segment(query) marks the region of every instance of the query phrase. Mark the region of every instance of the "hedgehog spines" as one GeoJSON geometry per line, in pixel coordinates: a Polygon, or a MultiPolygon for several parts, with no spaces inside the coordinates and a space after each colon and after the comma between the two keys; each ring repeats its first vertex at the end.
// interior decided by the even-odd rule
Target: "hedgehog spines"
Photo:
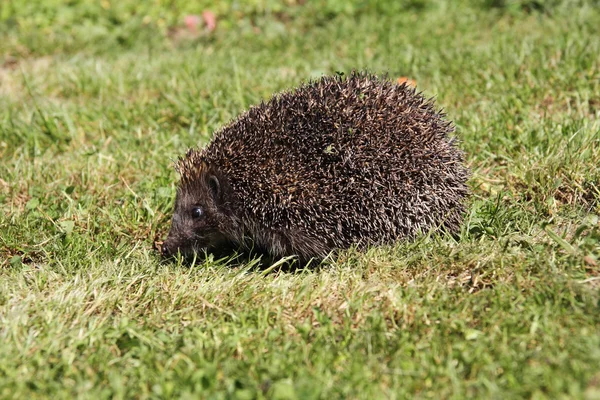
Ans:
{"type": "Polygon", "coordinates": [[[214,170],[229,184],[231,197],[228,201],[244,236],[277,256],[297,254],[303,258],[324,257],[328,251],[349,246],[390,243],[439,226],[454,233],[459,227],[464,209],[464,200],[469,193],[466,183],[468,172],[463,163],[464,156],[453,136],[454,125],[445,119],[445,112],[435,108],[433,99],[427,99],[412,87],[367,73],[353,73],[346,76],[323,77],[294,90],[280,93],[267,102],[261,102],[218,131],[209,145],[201,150],[191,150],[176,164],[183,184],[194,182],[204,170],[214,170]]]}

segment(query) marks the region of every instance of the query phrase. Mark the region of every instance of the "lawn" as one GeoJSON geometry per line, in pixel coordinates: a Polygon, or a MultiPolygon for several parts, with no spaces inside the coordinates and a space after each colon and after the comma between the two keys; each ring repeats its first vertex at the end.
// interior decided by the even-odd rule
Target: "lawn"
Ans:
{"type": "Polygon", "coordinates": [[[0,3],[0,398],[343,398],[600,398],[600,5],[598,1],[420,0],[358,2],[255,0],[251,2],[96,0],[10,0],[0,3]],[[256,260],[242,265],[210,258],[191,266],[161,262],[155,247],[168,233],[177,178],[172,162],[189,147],[208,143],[213,132],[253,104],[314,77],[360,69],[411,79],[454,120],[473,175],[468,183],[473,192],[460,238],[429,234],[394,246],[344,252],[315,269],[294,271],[258,269],[256,260]],[[183,22],[186,15],[199,14],[210,8],[217,19],[217,29],[190,31],[183,22]]]}

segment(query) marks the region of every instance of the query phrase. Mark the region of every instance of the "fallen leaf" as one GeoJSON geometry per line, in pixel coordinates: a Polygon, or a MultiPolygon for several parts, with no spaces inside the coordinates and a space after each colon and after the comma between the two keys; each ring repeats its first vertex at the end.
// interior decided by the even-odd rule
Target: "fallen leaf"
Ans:
{"type": "Polygon", "coordinates": [[[197,33],[198,31],[198,27],[202,20],[201,19],[198,15],[188,15],[184,17],[184,22],[188,30],[193,33],[197,33]]]}
{"type": "Polygon", "coordinates": [[[416,87],[417,85],[416,81],[404,76],[402,77],[397,78],[397,83],[401,85],[404,84],[408,85],[409,86],[416,87]]]}
{"type": "Polygon", "coordinates": [[[206,10],[202,12],[202,17],[206,26],[208,31],[211,32],[215,30],[216,28],[216,17],[214,13],[210,10],[206,10]]]}
{"type": "Polygon", "coordinates": [[[596,261],[591,255],[586,255],[588,256],[584,256],[583,261],[584,259],[585,264],[589,266],[597,266],[597,262],[596,261]]]}

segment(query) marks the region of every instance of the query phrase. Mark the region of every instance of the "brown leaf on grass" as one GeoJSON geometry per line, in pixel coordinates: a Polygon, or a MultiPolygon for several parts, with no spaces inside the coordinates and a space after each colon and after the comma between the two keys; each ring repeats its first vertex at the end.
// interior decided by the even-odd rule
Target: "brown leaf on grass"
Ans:
{"type": "Polygon", "coordinates": [[[586,265],[591,266],[597,266],[597,263],[595,259],[590,255],[585,255],[583,259],[586,265]]]}
{"type": "Polygon", "coordinates": [[[4,59],[2,63],[2,68],[13,70],[17,68],[19,61],[17,58],[9,55],[7,55],[4,59]]]}
{"type": "Polygon", "coordinates": [[[9,186],[8,182],[7,182],[1,178],[0,179],[0,189],[1,187],[0,193],[3,193],[8,194],[9,186]],[[7,190],[6,191],[6,192],[3,191],[7,190]]]}
{"type": "Polygon", "coordinates": [[[404,76],[402,77],[397,78],[397,83],[401,85],[404,84],[408,85],[409,86],[416,87],[417,85],[416,81],[404,76]]]}

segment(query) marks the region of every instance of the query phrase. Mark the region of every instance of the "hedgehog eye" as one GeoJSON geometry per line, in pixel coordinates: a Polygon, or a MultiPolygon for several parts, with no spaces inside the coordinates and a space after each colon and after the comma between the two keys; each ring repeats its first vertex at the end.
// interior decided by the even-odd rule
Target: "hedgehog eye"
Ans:
{"type": "Polygon", "coordinates": [[[191,213],[192,217],[192,218],[196,219],[200,218],[203,214],[203,210],[201,208],[197,207],[196,207],[194,208],[193,208],[191,213]]]}

